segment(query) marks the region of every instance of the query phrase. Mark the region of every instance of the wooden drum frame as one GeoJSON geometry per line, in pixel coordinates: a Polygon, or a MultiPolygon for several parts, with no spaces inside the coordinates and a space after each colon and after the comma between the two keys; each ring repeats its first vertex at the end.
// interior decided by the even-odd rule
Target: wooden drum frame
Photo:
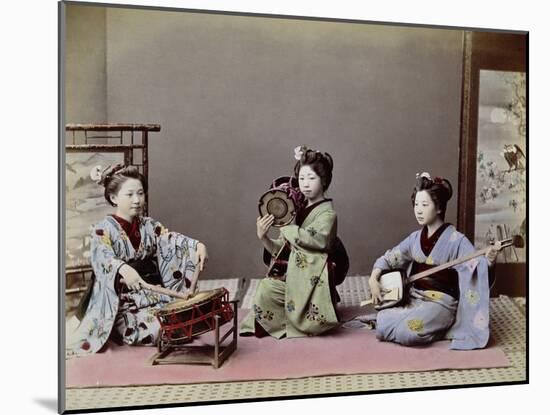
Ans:
{"type": "Polygon", "coordinates": [[[176,300],[157,311],[156,316],[161,326],[158,343],[158,352],[151,360],[151,365],[162,364],[210,364],[215,368],[220,367],[223,362],[236,349],[238,328],[237,319],[237,301],[229,301],[229,293],[224,287],[212,290],[200,292],[187,300],[176,300]],[[214,345],[190,345],[194,337],[214,330],[214,345]],[[233,321],[231,328],[220,338],[220,327],[231,320],[233,321]],[[221,345],[228,337],[233,334],[231,342],[225,346],[221,345]]]}

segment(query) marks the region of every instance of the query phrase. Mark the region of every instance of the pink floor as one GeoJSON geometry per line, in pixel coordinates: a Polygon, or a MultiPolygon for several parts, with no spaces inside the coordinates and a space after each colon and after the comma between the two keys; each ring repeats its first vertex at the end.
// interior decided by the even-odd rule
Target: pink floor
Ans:
{"type": "MultiPolygon", "coordinates": [[[[86,387],[109,386],[194,383],[297,378],[310,376],[435,370],[442,369],[466,369],[510,366],[502,349],[493,344],[484,350],[466,351],[453,351],[448,349],[449,342],[445,341],[435,343],[428,347],[403,347],[395,344],[380,342],[376,339],[374,330],[339,328],[321,336],[304,338],[276,340],[272,338],[239,337],[236,351],[218,370],[206,365],[162,365],[152,366],[147,362],[157,350],[151,347],[110,346],[105,352],[87,357],[67,360],[66,387],[86,387]]],[[[203,335],[192,344],[209,343],[209,335],[203,335]]],[[[227,325],[222,327],[222,332],[226,330],[227,325]]]]}

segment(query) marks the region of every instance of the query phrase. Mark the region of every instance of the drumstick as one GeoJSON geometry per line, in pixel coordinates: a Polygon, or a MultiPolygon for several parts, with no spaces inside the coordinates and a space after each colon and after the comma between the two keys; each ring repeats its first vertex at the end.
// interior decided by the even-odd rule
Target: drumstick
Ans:
{"type": "Polygon", "coordinates": [[[162,294],[169,296],[186,300],[189,298],[189,294],[186,294],[162,287],[146,283],[141,283],[141,288],[146,289],[157,293],[162,294]]]}
{"type": "Polygon", "coordinates": [[[199,264],[197,264],[196,267],[195,271],[192,277],[191,285],[190,286],[189,291],[191,295],[195,294],[197,284],[200,272],[199,264]]]}
{"type": "Polygon", "coordinates": [[[197,262],[196,267],[195,272],[194,272],[189,290],[187,293],[182,293],[162,287],[145,283],[141,283],[141,288],[149,290],[161,294],[181,299],[186,300],[195,294],[196,287],[198,279],[200,272],[199,264],[197,262]]]}

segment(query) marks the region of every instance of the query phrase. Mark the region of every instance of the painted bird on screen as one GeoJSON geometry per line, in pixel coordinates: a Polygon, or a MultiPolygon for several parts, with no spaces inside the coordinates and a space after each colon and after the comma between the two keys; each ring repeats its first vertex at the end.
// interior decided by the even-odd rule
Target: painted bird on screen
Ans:
{"type": "Polygon", "coordinates": [[[516,144],[512,145],[508,144],[505,144],[502,154],[506,161],[508,165],[508,172],[513,170],[524,169],[523,164],[521,160],[526,158],[524,154],[520,147],[516,144]]]}

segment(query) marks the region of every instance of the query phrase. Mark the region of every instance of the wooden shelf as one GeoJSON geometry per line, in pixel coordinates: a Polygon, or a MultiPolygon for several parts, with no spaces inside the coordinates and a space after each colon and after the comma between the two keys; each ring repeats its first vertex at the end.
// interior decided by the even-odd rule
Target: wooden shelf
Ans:
{"type": "Polygon", "coordinates": [[[126,124],[120,123],[122,124],[66,124],[65,129],[67,131],[156,131],[156,132],[160,131],[161,127],[159,124],[126,124]]]}

